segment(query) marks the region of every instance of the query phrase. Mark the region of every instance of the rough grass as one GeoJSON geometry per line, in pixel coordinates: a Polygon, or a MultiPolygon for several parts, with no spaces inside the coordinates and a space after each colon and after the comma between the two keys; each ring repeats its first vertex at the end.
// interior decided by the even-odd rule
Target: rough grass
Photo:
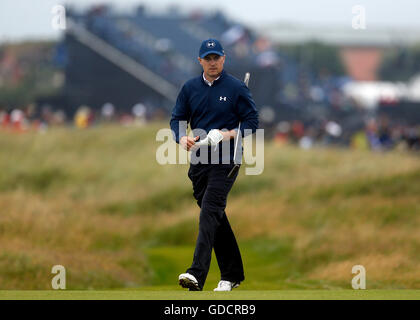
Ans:
{"type": "MultiPolygon", "coordinates": [[[[0,289],[51,289],[52,265],[63,264],[67,269],[67,289],[92,289],[162,287],[177,289],[176,278],[191,262],[197,231],[198,208],[192,196],[191,184],[187,177],[188,165],[159,165],[155,159],[157,130],[169,126],[162,122],[141,128],[109,126],[78,130],[67,128],[54,128],[43,134],[30,133],[20,134],[0,133],[0,289]]],[[[246,280],[241,287],[246,290],[309,289],[350,289],[352,265],[363,264],[367,271],[368,289],[419,289],[420,215],[420,164],[418,155],[398,152],[384,153],[326,149],[302,150],[265,143],[265,170],[261,176],[245,176],[243,168],[229,196],[227,213],[238,239],[244,257],[246,280]]],[[[205,289],[210,291],[220,278],[214,258],[205,289]]]]}

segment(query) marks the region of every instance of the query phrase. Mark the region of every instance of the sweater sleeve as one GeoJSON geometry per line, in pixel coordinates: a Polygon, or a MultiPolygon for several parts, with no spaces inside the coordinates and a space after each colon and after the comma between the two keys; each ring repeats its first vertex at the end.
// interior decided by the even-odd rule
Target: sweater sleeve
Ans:
{"type": "Polygon", "coordinates": [[[173,109],[171,118],[170,125],[174,139],[178,144],[180,139],[180,138],[187,135],[187,127],[190,120],[190,108],[188,104],[188,100],[186,96],[186,89],[184,84],[177,98],[176,103],[173,109]]]}
{"type": "Polygon", "coordinates": [[[244,83],[240,88],[237,104],[239,120],[241,121],[241,127],[240,125],[241,134],[244,138],[245,134],[245,129],[252,130],[252,134],[255,133],[258,128],[259,122],[257,109],[251,93],[248,87],[244,83]]]}

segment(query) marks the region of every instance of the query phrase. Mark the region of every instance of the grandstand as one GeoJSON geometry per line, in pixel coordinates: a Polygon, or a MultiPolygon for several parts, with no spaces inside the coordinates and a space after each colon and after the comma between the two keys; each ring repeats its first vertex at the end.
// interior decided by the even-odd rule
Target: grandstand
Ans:
{"type": "MultiPolygon", "coordinates": [[[[266,46],[256,46],[258,38],[252,31],[243,26],[228,20],[222,13],[203,14],[195,12],[190,14],[149,14],[142,5],[133,13],[116,13],[106,6],[98,6],[82,12],[67,8],[67,29],[62,41],[58,44],[56,60],[65,71],[65,86],[63,94],[67,112],[72,115],[80,105],[87,105],[96,110],[108,102],[114,104],[119,112],[131,112],[131,108],[137,103],[142,103],[152,110],[163,109],[166,113],[172,108],[178,91],[186,80],[200,73],[201,68],[197,61],[198,49],[203,39],[213,37],[221,39],[224,45],[227,56],[225,67],[227,71],[240,79],[247,70],[252,73],[251,89],[258,106],[264,105],[275,106],[279,99],[278,91],[281,86],[282,75],[294,72],[280,73],[283,58],[279,56],[266,46]],[[255,85],[263,81],[265,85],[255,85]]],[[[283,63],[284,67],[290,68],[291,63],[283,63]]]]}

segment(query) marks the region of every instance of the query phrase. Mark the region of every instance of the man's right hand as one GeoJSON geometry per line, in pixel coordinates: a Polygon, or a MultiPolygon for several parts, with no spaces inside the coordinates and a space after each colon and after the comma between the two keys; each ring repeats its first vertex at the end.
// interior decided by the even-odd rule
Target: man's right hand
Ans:
{"type": "Polygon", "coordinates": [[[188,136],[184,136],[180,138],[180,144],[185,150],[190,151],[190,150],[195,144],[195,143],[199,138],[199,136],[197,136],[194,138],[192,138],[188,136]]]}

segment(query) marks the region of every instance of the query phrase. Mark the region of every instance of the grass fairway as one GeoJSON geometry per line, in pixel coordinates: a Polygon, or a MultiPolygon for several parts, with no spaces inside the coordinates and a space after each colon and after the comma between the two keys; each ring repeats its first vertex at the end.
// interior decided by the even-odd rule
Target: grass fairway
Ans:
{"type": "Polygon", "coordinates": [[[54,291],[50,290],[38,291],[0,291],[0,300],[103,300],[420,300],[420,290],[314,290],[239,290],[223,293],[215,293],[210,291],[196,292],[192,292],[177,290],[169,290],[165,289],[160,291],[154,290],[105,291],[54,291]]]}
{"type": "MultiPolygon", "coordinates": [[[[0,290],[42,290],[38,291],[2,291],[1,297],[36,297],[89,298],[94,297],[155,299],[216,298],[212,291],[221,276],[214,258],[203,292],[192,295],[177,288],[177,277],[191,264],[198,227],[199,210],[193,198],[191,183],[187,177],[188,165],[158,165],[155,152],[162,143],[156,141],[156,133],[169,123],[155,123],[142,127],[99,126],[83,130],[68,128],[53,128],[44,133],[22,133],[0,132],[0,290]],[[66,292],[50,292],[53,265],[63,265],[66,269],[66,292]]],[[[418,293],[407,289],[420,289],[420,163],[418,154],[396,151],[384,153],[343,149],[316,148],[304,150],[291,146],[280,146],[268,141],[265,145],[264,173],[257,176],[246,175],[243,166],[229,196],[226,211],[242,252],[246,279],[239,289],[226,296],[235,299],[278,299],[362,297],[375,298],[416,297],[418,293]],[[366,268],[367,291],[351,292],[352,268],[356,264],[366,268]]]]}

